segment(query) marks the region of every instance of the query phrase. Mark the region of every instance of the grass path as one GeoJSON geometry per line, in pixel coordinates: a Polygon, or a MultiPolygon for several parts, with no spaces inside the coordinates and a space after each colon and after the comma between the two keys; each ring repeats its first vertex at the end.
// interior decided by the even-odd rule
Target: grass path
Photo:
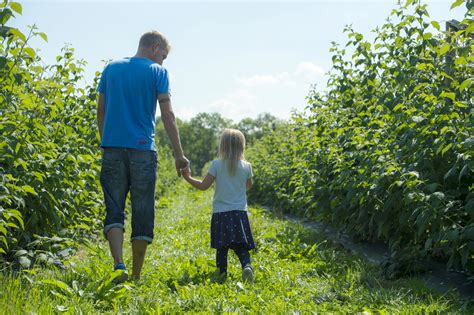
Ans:
{"type": "MultiPolygon", "coordinates": [[[[381,277],[379,268],[328,244],[320,236],[306,230],[300,225],[279,220],[260,208],[250,208],[250,218],[258,250],[251,252],[256,277],[254,285],[242,283],[239,262],[233,253],[229,257],[229,277],[224,284],[215,280],[214,250],[210,248],[209,231],[212,192],[201,193],[184,187],[181,193],[161,198],[157,205],[155,242],[149,249],[143,272],[143,279],[137,283],[129,282],[122,285],[110,284],[112,264],[106,244],[101,238],[82,248],[72,259],[66,270],[33,269],[19,276],[0,275],[0,314],[23,314],[27,313],[48,314],[61,312],[75,314],[116,313],[145,314],[187,312],[244,312],[274,314],[319,312],[418,313],[438,312],[473,313],[472,305],[461,301],[454,293],[442,296],[432,293],[419,282],[409,279],[386,281],[381,277]]],[[[125,264],[131,268],[131,255],[129,243],[125,242],[125,264]]]]}

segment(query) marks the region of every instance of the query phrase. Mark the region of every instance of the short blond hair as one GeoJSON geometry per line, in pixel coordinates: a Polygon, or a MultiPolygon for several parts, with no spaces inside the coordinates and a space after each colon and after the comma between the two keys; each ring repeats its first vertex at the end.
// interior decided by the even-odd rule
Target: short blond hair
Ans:
{"type": "Polygon", "coordinates": [[[156,44],[158,44],[162,49],[165,48],[167,52],[169,52],[171,48],[169,42],[164,35],[159,32],[155,30],[154,30],[147,32],[142,35],[139,42],[139,47],[150,47],[156,44]]]}
{"type": "Polygon", "coordinates": [[[244,159],[245,139],[244,134],[240,131],[236,129],[225,129],[222,134],[220,139],[219,152],[219,157],[224,161],[228,162],[229,173],[234,176],[237,166],[237,162],[244,159]]]}

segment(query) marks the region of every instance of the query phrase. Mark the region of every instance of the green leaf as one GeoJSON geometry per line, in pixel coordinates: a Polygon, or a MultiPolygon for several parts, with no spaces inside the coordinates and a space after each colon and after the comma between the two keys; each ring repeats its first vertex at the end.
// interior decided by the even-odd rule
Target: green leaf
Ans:
{"type": "Polygon", "coordinates": [[[46,42],[48,42],[48,38],[46,34],[43,32],[39,32],[38,35],[46,42]]]}
{"type": "Polygon", "coordinates": [[[432,38],[433,37],[432,33],[428,32],[424,34],[423,37],[425,40],[428,40],[432,38]]]}
{"type": "Polygon", "coordinates": [[[413,177],[418,179],[419,177],[419,172],[415,171],[412,171],[408,172],[404,174],[403,173],[403,177],[407,176],[408,177],[413,177]]]}
{"type": "Polygon", "coordinates": [[[452,147],[452,143],[449,144],[445,147],[442,149],[441,154],[443,157],[445,153],[452,147]]]}
{"type": "Polygon", "coordinates": [[[449,43],[444,43],[442,46],[437,49],[437,52],[438,56],[442,56],[448,52],[451,47],[449,43]]]}
{"type": "Polygon", "coordinates": [[[398,111],[399,109],[403,109],[404,105],[403,103],[400,103],[396,105],[393,109],[394,112],[398,111]]]}
{"type": "Polygon", "coordinates": [[[460,183],[462,177],[468,172],[469,168],[470,167],[467,164],[461,169],[458,179],[460,183]]]}
{"type": "Polygon", "coordinates": [[[419,90],[429,85],[427,84],[429,83],[421,83],[419,84],[414,88],[412,92],[409,96],[411,98],[413,94],[414,94],[419,90]]]}
{"type": "Polygon", "coordinates": [[[22,215],[20,212],[20,211],[13,209],[9,210],[8,209],[8,214],[16,219],[17,219],[18,222],[22,227],[24,230],[24,223],[22,215]]]}
{"type": "Polygon", "coordinates": [[[56,305],[56,309],[61,312],[66,312],[70,309],[68,307],[61,305],[56,305]]]}
{"type": "Polygon", "coordinates": [[[450,8],[451,9],[455,8],[459,6],[463,3],[464,3],[465,0],[458,0],[452,4],[450,8]]]}
{"type": "Polygon", "coordinates": [[[13,28],[11,30],[10,28],[10,33],[16,36],[22,40],[24,42],[26,42],[26,36],[21,32],[17,29],[13,28]]]}
{"type": "Polygon", "coordinates": [[[44,177],[44,174],[36,171],[32,173],[34,174],[34,176],[42,183],[43,183],[45,175],[44,177]]]}
{"type": "MultiPolygon", "coordinates": [[[[474,32],[474,23],[470,23],[468,27],[465,30],[466,35],[468,35],[474,32]]],[[[473,5],[474,8],[474,1],[472,5],[473,5]]]]}
{"type": "Polygon", "coordinates": [[[30,47],[27,47],[23,49],[23,53],[24,52],[27,54],[33,59],[35,58],[36,54],[35,50],[30,47]]]}
{"type": "Polygon", "coordinates": [[[33,187],[32,187],[28,185],[23,185],[25,186],[22,186],[23,191],[34,195],[38,195],[37,194],[33,187]]]}
{"type": "Polygon", "coordinates": [[[455,93],[451,92],[447,92],[443,91],[440,96],[441,97],[445,97],[451,99],[453,102],[455,99],[455,93]]]}
{"type": "Polygon", "coordinates": [[[9,4],[12,10],[20,14],[22,14],[22,5],[20,3],[16,2],[10,2],[9,4]]]}
{"type": "Polygon", "coordinates": [[[60,290],[68,295],[72,295],[74,290],[65,283],[59,280],[53,279],[44,279],[46,280],[42,280],[41,283],[55,287],[56,289],[60,289],[60,290]]]}
{"type": "Polygon", "coordinates": [[[418,123],[422,122],[425,118],[420,116],[413,116],[412,119],[414,122],[418,123]]]}
{"type": "Polygon", "coordinates": [[[439,31],[440,30],[440,26],[438,22],[436,21],[431,21],[431,23],[433,26],[434,27],[439,31]]]}
{"type": "Polygon", "coordinates": [[[459,89],[462,92],[467,88],[471,86],[471,84],[473,84],[474,83],[474,79],[473,78],[469,78],[467,79],[460,84],[459,89]]]}
{"type": "Polygon", "coordinates": [[[454,62],[456,66],[464,65],[468,64],[467,60],[462,56],[458,56],[460,57],[455,58],[455,61],[454,62]]]}
{"type": "Polygon", "coordinates": [[[8,247],[8,243],[7,240],[5,236],[0,236],[0,239],[3,244],[4,244],[6,249],[8,249],[9,245],[8,247]]]}
{"type": "Polygon", "coordinates": [[[7,37],[10,33],[10,31],[11,27],[5,26],[0,26],[0,37],[4,38],[7,37]]]}
{"type": "Polygon", "coordinates": [[[432,195],[432,196],[437,198],[439,200],[444,200],[446,196],[445,195],[444,193],[440,192],[434,192],[432,195]]]}
{"type": "MultiPolygon", "coordinates": [[[[443,180],[446,180],[451,177],[456,175],[456,166],[454,166],[449,170],[447,171],[449,172],[446,172],[443,178],[445,179],[443,180]]],[[[437,150],[436,154],[439,154],[440,151],[443,147],[442,146],[437,150]]]]}
{"type": "Polygon", "coordinates": [[[17,229],[19,228],[18,225],[14,224],[16,223],[11,222],[7,222],[6,225],[6,226],[17,229]]]}
{"type": "Polygon", "coordinates": [[[21,256],[18,261],[23,269],[24,267],[25,269],[30,267],[31,265],[31,259],[25,256],[21,256]]]}
{"type": "Polygon", "coordinates": [[[472,136],[466,139],[466,140],[462,142],[463,147],[467,148],[465,149],[470,149],[474,147],[474,136],[472,136]]]}
{"type": "Polygon", "coordinates": [[[119,276],[125,271],[122,270],[115,270],[103,279],[97,290],[99,293],[99,294],[103,295],[106,291],[114,279],[119,276]]]}
{"type": "Polygon", "coordinates": [[[474,8],[474,3],[473,1],[469,1],[466,3],[466,7],[468,11],[470,11],[471,14],[472,12],[472,11],[474,8]]]}
{"type": "Polygon", "coordinates": [[[464,103],[466,102],[457,101],[456,102],[455,100],[454,105],[460,108],[466,108],[469,106],[464,103]]]}
{"type": "Polygon", "coordinates": [[[420,63],[415,66],[416,68],[416,69],[420,70],[431,69],[433,68],[433,65],[429,63],[420,63]]]}
{"type": "Polygon", "coordinates": [[[5,24],[7,23],[9,19],[13,16],[13,12],[8,8],[4,8],[6,9],[0,10],[0,24],[4,25],[5,24]]]}

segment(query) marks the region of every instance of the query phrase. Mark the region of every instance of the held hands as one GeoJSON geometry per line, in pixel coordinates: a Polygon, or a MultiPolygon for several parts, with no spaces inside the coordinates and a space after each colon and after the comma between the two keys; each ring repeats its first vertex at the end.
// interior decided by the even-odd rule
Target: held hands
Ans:
{"type": "Polygon", "coordinates": [[[200,190],[207,190],[211,185],[214,181],[214,177],[208,174],[203,180],[199,180],[192,177],[191,176],[191,170],[188,164],[186,167],[181,169],[181,173],[186,181],[194,187],[200,190]]]}
{"type": "Polygon", "coordinates": [[[183,177],[186,178],[190,178],[191,176],[191,170],[188,164],[185,168],[183,168],[180,170],[183,177]]]}
{"type": "Polygon", "coordinates": [[[181,169],[185,168],[189,168],[189,160],[183,155],[184,156],[176,157],[175,160],[175,165],[178,177],[182,176],[181,175],[181,169]]]}

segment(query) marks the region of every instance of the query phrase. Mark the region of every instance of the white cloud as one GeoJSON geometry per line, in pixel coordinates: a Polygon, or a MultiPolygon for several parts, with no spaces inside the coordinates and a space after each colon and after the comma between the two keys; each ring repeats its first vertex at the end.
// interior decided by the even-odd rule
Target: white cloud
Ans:
{"type": "Polygon", "coordinates": [[[198,114],[201,111],[194,109],[196,108],[191,109],[188,107],[181,106],[177,107],[175,111],[176,113],[176,117],[177,117],[182,120],[189,120],[198,114]]]}
{"type": "Polygon", "coordinates": [[[298,64],[295,72],[295,76],[303,76],[305,79],[309,80],[313,80],[319,77],[320,77],[324,76],[325,72],[322,67],[313,63],[309,62],[303,62],[298,64]]]}
{"type": "Polygon", "coordinates": [[[246,89],[239,89],[234,92],[230,94],[223,98],[217,100],[211,103],[208,108],[210,112],[217,112],[224,116],[232,119],[236,121],[242,118],[246,117],[253,116],[257,113],[255,103],[256,96],[246,89]]]}
{"type": "Polygon", "coordinates": [[[236,78],[237,83],[247,88],[253,87],[277,85],[290,86],[294,86],[303,81],[303,84],[309,82],[313,81],[318,78],[323,77],[325,73],[324,69],[320,66],[314,63],[310,62],[300,62],[292,72],[283,72],[272,74],[256,74],[252,76],[244,78],[236,78]]]}
{"type": "Polygon", "coordinates": [[[246,117],[254,117],[258,114],[265,111],[281,117],[289,116],[291,108],[295,106],[299,108],[306,103],[305,98],[309,90],[309,85],[323,78],[325,73],[322,67],[312,62],[299,62],[292,70],[269,74],[257,74],[246,77],[238,77],[234,79],[237,84],[236,90],[212,102],[206,107],[206,111],[211,112],[217,112],[226,117],[236,121],[246,117]]]}
{"type": "Polygon", "coordinates": [[[265,85],[271,85],[288,82],[290,77],[290,74],[286,72],[282,72],[277,74],[271,75],[272,74],[259,75],[259,74],[246,78],[240,78],[236,79],[238,83],[243,85],[247,87],[251,87],[265,85]]]}

